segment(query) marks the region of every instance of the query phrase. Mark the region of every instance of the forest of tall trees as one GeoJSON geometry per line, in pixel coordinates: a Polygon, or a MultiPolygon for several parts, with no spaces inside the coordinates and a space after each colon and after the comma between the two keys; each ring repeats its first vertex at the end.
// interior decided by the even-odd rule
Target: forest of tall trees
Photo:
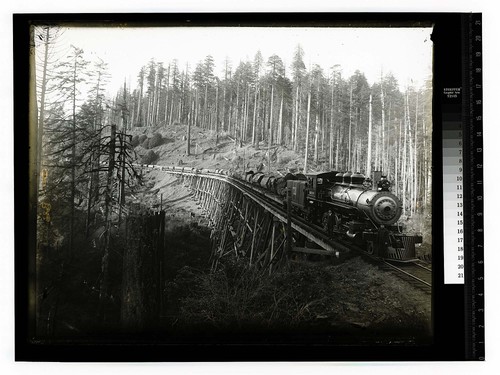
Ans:
{"type": "Polygon", "coordinates": [[[370,86],[363,72],[357,71],[350,77],[343,76],[342,67],[335,64],[325,68],[314,63],[308,70],[304,62],[305,51],[298,44],[289,68],[278,55],[271,55],[266,59],[258,50],[252,60],[240,61],[235,67],[229,58],[220,67],[216,67],[212,56],[208,55],[194,66],[179,66],[176,59],[166,63],[151,59],[137,74],[137,81],[123,86],[112,102],[116,105],[127,102],[127,116],[122,116],[120,111],[111,112],[112,121],[131,127],[155,127],[182,124],[189,129],[194,126],[213,131],[215,135],[226,134],[243,143],[270,147],[280,145],[303,155],[305,170],[324,170],[355,171],[368,174],[375,170],[382,170],[394,184],[395,193],[405,198],[406,213],[410,215],[428,204],[430,185],[431,135],[432,131],[431,112],[431,98],[432,84],[430,77],[424,87],[416,87],[410,82],[398,82],[391,73],[381,71],[379,80],[370,86]]]}

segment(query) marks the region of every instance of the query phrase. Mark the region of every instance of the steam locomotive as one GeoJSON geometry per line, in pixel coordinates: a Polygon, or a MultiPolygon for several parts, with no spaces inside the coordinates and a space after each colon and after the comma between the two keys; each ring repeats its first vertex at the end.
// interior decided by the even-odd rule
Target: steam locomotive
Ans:
{"type": "Polygon", "coordinates": [[[391,184],[383,174],[378,171],[373,173],[373,180],[359,173],[333,171],[303,174],[293,174],[289,173],[284,176],[276,177],[248,171],[244,178],[247,183],[259,186],[279,196],[286,208],[287,202],[286,194],[290,193],[290,202],[293,213],[322,228],[327,235],[332,238],[345,238],[362,247],[369,253],[385,258],[402,261],[410,261],[416,258],[415,244],[422,242],[422,236],[404,234],[402,226],[398,222],[402,214],[402,204],[400,199],[390,191],[391,184]]]}

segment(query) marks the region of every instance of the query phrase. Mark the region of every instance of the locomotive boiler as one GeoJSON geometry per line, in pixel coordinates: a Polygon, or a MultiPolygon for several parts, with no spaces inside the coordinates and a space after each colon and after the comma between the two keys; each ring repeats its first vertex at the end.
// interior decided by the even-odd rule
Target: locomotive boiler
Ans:
{"type": "Polygon", "coordinates": [[[338,172],[334,178],[334,184],[330,189],[331,199],[333,203],[344,203],[361,211],[372,221],[377,224],[392,225],[396,223],[401,216],[402,210],[402,204],[398,197],[389,191],[389,185],[383,180],[376,182],[376,189],[362,174],[355,174],[350,176],[338,172]]]}

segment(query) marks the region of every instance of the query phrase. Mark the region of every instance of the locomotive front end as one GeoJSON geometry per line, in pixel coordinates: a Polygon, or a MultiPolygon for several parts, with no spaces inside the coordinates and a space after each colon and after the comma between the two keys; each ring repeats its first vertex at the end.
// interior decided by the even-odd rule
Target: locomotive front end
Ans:
{"type": "Polygon", "coordinates": [[[378,192],[374,191],[367,191],[363,196],[358,203],[358,207],[367,213],[377,224],[392,225],[398,221],[402,213],[402,205],[399,199],[392,193],[385,191],[378,192]]]}

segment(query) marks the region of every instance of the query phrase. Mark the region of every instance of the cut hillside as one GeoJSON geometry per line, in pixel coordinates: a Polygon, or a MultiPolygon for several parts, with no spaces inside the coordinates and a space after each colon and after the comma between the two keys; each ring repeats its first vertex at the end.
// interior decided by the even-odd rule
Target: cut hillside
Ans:
{"type": "MultiPolygon", "coordinates": [[[[234,172],[241,172],[251,170],[261,170],[276,173],[297,172],[303,170],[303,156],[284,146],[273,145],[270,149],[264,142],[257,143],[254,148],[250,142],[243,142],[237,141],[227,133],[222,133],[217,139],[215,132],[197,127],[191,127],[190,156],[187,155],[187,126],[178,124],[164,127],[146,128],[136,128],[132,130],[133,140],[139,161],[151,151],[158,156],[148,164],[154,164],[166,166],[183,166],[212,169],[222,169],[234,172]],[[271,158],[269,167],[269,150],[271,158]],[[162,138],[159,142],[159,134],[162,138]]],[[[321,168],[313,163],[309,167],[310,171],[321,168]]]]}

